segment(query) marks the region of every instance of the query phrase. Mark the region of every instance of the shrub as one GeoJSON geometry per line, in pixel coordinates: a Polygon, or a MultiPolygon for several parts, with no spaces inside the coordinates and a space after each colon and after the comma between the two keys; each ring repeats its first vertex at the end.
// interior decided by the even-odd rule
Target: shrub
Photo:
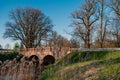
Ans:
{"type": "Polygon", "coordinates": [[[12,60],[12,59],[16,58],[16,57],[18,54],[18,52],[7,52],[9,53],[4,53],[0,54],[0,61],[4,62],[4,61],[8,60],[12,60]]]}

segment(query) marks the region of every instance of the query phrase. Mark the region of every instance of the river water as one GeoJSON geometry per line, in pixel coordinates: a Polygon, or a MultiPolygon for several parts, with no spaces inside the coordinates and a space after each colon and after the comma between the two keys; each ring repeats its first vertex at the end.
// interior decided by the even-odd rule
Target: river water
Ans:
{"type": "MultiPolygon", "coordinates": [[[[13,78],[11,77],[4,77],[0,76],[0,80],[13,80],[13,78]]],[[[18,80],[17,78],[16,80],[18,80]]]]}
{"type": "Polygon", "coordinates": [[[0,66],[0,80],[38,80],[40,73],[41,75],[42,69],[41,65],[37,62],[35,61],[37,60],[31,59],[33,60],[29,61],[24,58],[23,59],[22,57],[21,62],[17,62],[16,59],[15,59],[11,61],[8,60],[6,61],[1,65],[0,66]]]}

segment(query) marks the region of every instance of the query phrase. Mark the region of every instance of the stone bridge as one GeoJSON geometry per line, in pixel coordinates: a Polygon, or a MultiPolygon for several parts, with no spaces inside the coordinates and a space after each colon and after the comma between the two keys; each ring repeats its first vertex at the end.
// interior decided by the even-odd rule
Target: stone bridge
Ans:
{"type": "Polygon", "coordinates": [[[40,63],[43,64],[47,65],[55,62],[55,60],[57,60],[69,53],[70,53],[70,47],[65,47],[59,48],[61,47],[56,48],[50,47],[46,47],[44,48],[28,48],[20,50],[19,49],[19,53],[29,58],[29,60],[32,60],[34,57],[35,60],[39,60],[40,63]]]}

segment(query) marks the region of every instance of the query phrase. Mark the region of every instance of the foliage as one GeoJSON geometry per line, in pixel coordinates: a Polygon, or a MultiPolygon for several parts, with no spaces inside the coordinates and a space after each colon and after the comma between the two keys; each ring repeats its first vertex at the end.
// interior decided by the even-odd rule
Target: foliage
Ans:
{"type": "Polygon", "coordinates": [[[24,49],[24,45],[21,43],[20,45],[20,49],[24,49]]]}
{"type": "Polygon", "coordinates": [[[120,65],[119,62],[120,64],[120,58],[117,59],[114,59],[114,61],[109,62],[106,64],[105,65],[104,69],[98,72],[99,76],[99,79],[102,80],[120,80],[120,67],[119,69],[120,65]]]}
{"type": "Polygon", "coordinates": [[[17,41],[14,45],[13,50],[16,52],[20,47],[17,41]]]}
{"type": "Polygon", "coordinates": [[[120,56],[119,52],[120,53],[119,51],[110,51],[112,52],[104,51],[98,51],[100,52],[92,51],[94,52],[90,52],[87,57],[86,59],[83,57],[85,53],[86,52],[73,52],[64,57],[57,62],[56,61],[56,65],[68,65],[80,62],[88,61],[95,60],[104,60],[114,58],[116,58],[120,56]]]}
{"type": "Polygon", "coordinates": [[[16,57],[18,54],[18,52],[10,52],[6,53],[0,53],[0,61],[4,62],[4,61],[8,60],[12,60],[12,59],[16,58],[16,57]]]}

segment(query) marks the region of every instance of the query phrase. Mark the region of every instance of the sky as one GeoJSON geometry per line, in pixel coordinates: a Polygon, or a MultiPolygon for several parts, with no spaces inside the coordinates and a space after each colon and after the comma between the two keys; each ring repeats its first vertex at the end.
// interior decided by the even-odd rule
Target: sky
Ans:
{"type": "Polygon", "coordinates": [[[42,12],[52,20],[52,24],[54,25],[53,30],[57,31],[58,33],[59,34],[69,39],[72,37],[65,32],[70,32],[71,30],[72,29],[68,26],[71,24],[71,20],[72,20],[70,17],[72,12],[76,10],[80,7],[84,0],[0,0],[0,43],[3,47],[3,49],[6,44],[10,44],[11,47],[11,49],[16,41],[14,41],[10,38],[6,39],[3,38],[3,34],[5,31],[6,25],[5,27],[6,22],[10,20],[9,15],[10,10],[15,9],[18,7],[22,8],[29,7],[40,9],[42,12]]]}

